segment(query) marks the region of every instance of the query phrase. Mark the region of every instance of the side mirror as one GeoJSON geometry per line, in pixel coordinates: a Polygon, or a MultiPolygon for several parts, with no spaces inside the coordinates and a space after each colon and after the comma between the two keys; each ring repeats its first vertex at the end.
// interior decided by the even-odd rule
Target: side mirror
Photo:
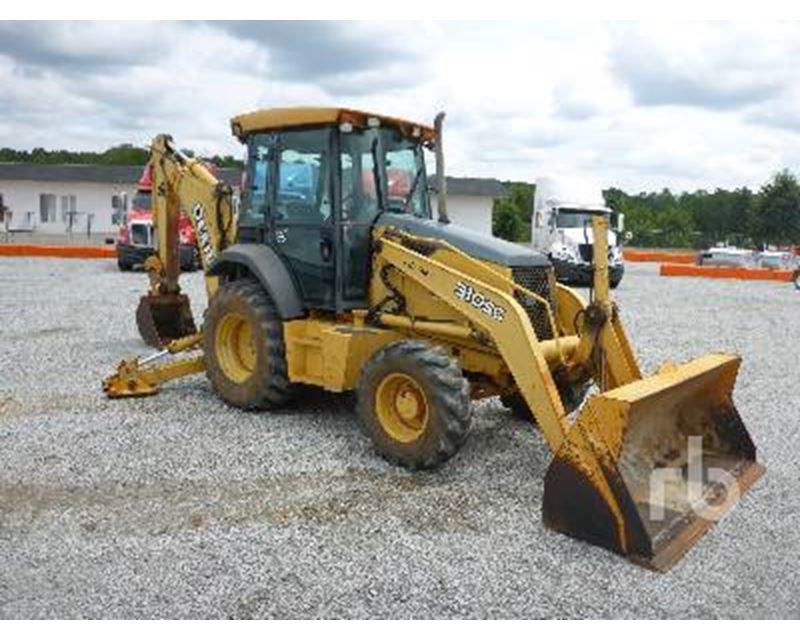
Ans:
{"type": "Polygon", "coordinates": [[[624,229],[624,214],[622,213],[618,213],[617,215],[618,219],[617,224],[617,231],[622,232],[624,229]]]}
{"type": "Polygon", "coordinates": [[[122,208],[122,204],[121,199],[119,195],[116,194],[111,196],[111,204],[112,208],[116,210],[120,210],[122,208]]]}

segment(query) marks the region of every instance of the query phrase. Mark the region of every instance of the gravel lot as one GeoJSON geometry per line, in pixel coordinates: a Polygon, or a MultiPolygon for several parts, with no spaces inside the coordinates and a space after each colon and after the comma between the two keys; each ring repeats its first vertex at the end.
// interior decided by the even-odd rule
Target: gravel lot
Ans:
{"type": "MultiPolygon", "coordinates": [[[[478,404],[470,440],[458,456],[438,472],[413,474],[390,466],[372,453],[345,401],[320,394],[279,413],[245,414],[221,404],[202,375],[169,384],[157,397],[123,401],[105,400],[99,382],[123,356],[145,351],[135,329],[133,310],[147,278],[141,273],[119,274],[113,262],[0,258],[0,617],[800,617],[800,455],[798,373],[800,358],[800,295],[788,284],[660,278],[652,265],[632,265],[617,293],[633,341],[647,372],[666,359],[680,361],[713,350],[739,350],[744,360],[735,399],[769,472],[740,503],[669,575],[654,575],[613,555],[544,529],[540,514],[544,473],[551,456],[542,438],[490,400],[478,404]]],[[[200,314],[205,300],[199,275],[185,282],[200,314]]]]}

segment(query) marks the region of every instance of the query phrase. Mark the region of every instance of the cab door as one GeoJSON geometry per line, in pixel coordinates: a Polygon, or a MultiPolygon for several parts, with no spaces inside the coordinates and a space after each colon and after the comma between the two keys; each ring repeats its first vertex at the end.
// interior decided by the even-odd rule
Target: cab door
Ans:
{"type": "Polygon", "coordinates": [[[375,158],[378,142],[378,132],[373,129],[346,132],[340,136],[339,159],[339,220],[337,226],[340,251],[339,269],[341,290],[340,295],[342,309],[362,308],[367,305],[368,289],[371,267],[371,234],[374,221],[380,210],[378,179],[375,158]]]}
{"type": "Polygon", "coordinates": [[[335,266],[336,262],[335,231],[332,200],[332,176],[331,149],[333,129],[314,129],[283,132],[277,135],[275,159],[274,199],[267,231],[269,241],[285,259],[301,291],[305,303],[313,308],[336,309],[335,266]]]}

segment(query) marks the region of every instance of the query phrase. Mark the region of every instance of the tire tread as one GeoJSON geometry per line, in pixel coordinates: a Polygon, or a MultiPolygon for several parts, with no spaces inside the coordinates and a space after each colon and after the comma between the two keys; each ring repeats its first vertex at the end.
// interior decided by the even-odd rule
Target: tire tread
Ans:
{"type": "MultiPolygon", "coordinates": [[[[278,408],[286,403],[292,396],[292,386],[289,380],[282,323],[275,306],[268,294],[258,282],[247,278],[223,284],[215,295],[206,312],[206,327],[210,315],[220,306],[224,307],[229,297],[241,297],[254,312],[258,320],[258,333],[265,341],[267,356],[267,366],[256,370],[255,375],[261,375],[258,396],[243,403],[234,403],[222,393],[217,382],[219,376],[225,376],[213,358],[207,358],[207,376],[220,396],[228,403],[241,408],[253,410],[278,408]]],[[[205,335],[205,347],[207,355],[213,348],[212,331],[205,335]]]]}
{"type": "Polygon", "coordinates": [[[358,410],[362,429],[367,436],[372,438],[380,454],[390,462],[414,469],[430,469],[440,465],[455,454],[464,442],[468,434],[472,415],[472,407],[469,382],[464,377],[458,362],[443,349],[419,340],[404,340],[390,344],[379,351],[367,362],[362,372],[362,383],[359,387],[358,410]],[[419,451],[411,453],[402,447],[386,446],[374,437],[377,420],[372,410],[373,396],[367,391],[376,386],[375,378],[387,367],[391,368],[393,362],[403,362],[419,368],[422,377],[428,384],[429,402],[435,414],[429,425],[432,430],[431,437],[419,451]]]}

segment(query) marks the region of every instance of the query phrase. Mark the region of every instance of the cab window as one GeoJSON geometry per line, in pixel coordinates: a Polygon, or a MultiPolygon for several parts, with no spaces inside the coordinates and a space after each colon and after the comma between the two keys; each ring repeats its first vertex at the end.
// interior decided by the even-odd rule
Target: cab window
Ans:
{"type": "Polygon", "coordinates": [[[278,166],[278,186],[275,204],[275,218],[277,223],[319,224],[332,222],[332,209],[329,173],[329,165],[330,129],[288,132],[280,135],[278,166]]]}
{"type": "Polygon", "coordinates": [[[340,176],[341,180],[341,214],[343,222],[364,223],[371,223],[379,211],[377,174],[375,162],[377,143],[377,132],[373,130],[346,133],[341,136],[340,176]]]}
{"type": "Polygon", "coordinates": [[[420,143],[406,138],[393,128],[385,128],[381,131],[386,177],[386,207],[389,212],[406,213],[419,217],[430,218],[430,210],[428,198],[423,150],[420,143]]]}
{"type": "Polygon", "coordinates": [[[247,161],[246,178],[246,190],[242,195],[242,206],[239,219],[239,226],[263,226],[267,208],[268,190],[269,150],[265,136],[257,136],[250,148],[250,154],[247,161]]]}

